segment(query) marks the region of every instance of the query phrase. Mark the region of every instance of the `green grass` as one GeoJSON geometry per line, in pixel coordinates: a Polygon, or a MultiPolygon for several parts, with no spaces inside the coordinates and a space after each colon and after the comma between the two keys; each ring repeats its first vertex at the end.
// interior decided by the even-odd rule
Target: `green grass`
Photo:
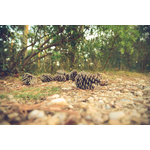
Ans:
{"type": "Polygon", "coordinates": [[[10,93],[8,94],[12,94],[14,97],[14,98],[18,99],[29,100],[38,100],[42,97],[45,97],[53,94],[60,93],[60,89],[57,87],[47,87],[41,88],[29,87],[31,88],[27,88],[20,90],[22,91],[13,91],[10,93]]]}
{"type": "Polygon", "coordinates": [[[7,98],[7,95],[1,94],[0,93],[0,98],[3,99],[3,98],[7,98]]]}

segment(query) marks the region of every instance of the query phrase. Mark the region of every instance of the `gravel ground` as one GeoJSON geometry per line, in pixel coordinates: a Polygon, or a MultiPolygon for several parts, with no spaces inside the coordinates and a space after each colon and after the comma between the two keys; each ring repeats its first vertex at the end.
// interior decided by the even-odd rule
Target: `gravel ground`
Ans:
{"type": "Polygon", "coordinates": [[[3,125],[149,125],[150,123],[150,77],[144,75],[140,77],[135,78],[126,76],[118,76],[104,75],[109,81],[109,85],[105,86],[98,86],[93,90],[87,90],[77,89],[74,81],[59,82],[55,81],[47,82],[42,82],[38,79],[38,84],[33,86],[42,88],[55,86],[60,88],[60,93],[58,94],[49,95],[40,99],[41,100],[22,101],[18,99],[15,99],[13,95],[9,94],[10,91],[16,91],[28,87],[27,85],[23,85],[20,80],[16,81],[0,80],[0,91],[1,89],[0,95],[4,92],[8,92],[8,98],[0,98],[0,124],[3,125]]]}

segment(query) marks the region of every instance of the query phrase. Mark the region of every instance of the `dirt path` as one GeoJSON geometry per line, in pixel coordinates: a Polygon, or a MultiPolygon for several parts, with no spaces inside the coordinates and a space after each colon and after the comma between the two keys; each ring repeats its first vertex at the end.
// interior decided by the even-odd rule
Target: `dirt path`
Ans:
{"type": "Polygon", "coordinates": [[[72,125],[70,124],[79,125],[102,125],[100,124],[108,125],[121,125],[150,124],[150,77],[146,76],[140,76],[136,77],[124,75],[115,75],[108,74],[104,75],[109,81],[109,85],[105,86],[98,86],[93,90],[85,90],[77,89],[73,81],[61,82],[46,82],[44,83],[39,80],[37,85],[31,86],[23,85],[19,79],[10,79],[0,80],[0,95],[1,93],[0,104],[0,124],[4,124],[31,125],[57,125],[72,125]],[[6,98],[1,95],[6,95],[6,98]]]}

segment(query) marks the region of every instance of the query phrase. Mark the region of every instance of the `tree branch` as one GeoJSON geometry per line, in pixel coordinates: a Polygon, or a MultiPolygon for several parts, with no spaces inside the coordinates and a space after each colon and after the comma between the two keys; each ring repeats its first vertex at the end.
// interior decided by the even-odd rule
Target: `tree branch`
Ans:
{"type": "MultiPolygon", "coordinates": [[[[34,60],[29,63],[25,64],[28,65],[29,65],[38,60],[45,57],[46,56],[53,54],[53,52],[49,53],[47,53],[44,55],[34,60]]],[[[55,52],[58,51],[60,50],[55,50],[55,52]]]]}

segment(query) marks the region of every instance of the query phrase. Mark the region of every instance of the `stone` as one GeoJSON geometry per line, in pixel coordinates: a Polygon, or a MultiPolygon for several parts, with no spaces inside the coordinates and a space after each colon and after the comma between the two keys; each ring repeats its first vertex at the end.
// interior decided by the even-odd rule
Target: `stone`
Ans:
{"type": "Polygon", "coordinates": [[[33,102],[27,102],[28,106],[29,105],[33,104],[33,102]]]}
{"type": "Polygon", "coordinates": [[[143,92],[141,91],[135,91],[134,94],[136,96],[143,96],[143,92]]]}
{"type": "Polygon", "coordinates": [[[94,124],[99,125],[97,124],[102,124],[104,121],[102,117],[101,119],[101,117],[97,115],[98,116],[94,116],[93,119],[94,124]]]}
{"type": "Polygon", "coordinates": [[[19,116],[14,119],[14,120],[19,122],[20,120],[21,122],[21,118],[19,116]]]}
{"type": "Polygon", "coordinates": [[[76,87],[75,83],[72,83],[72,86],[75,87],[76,87]]]}
{"type": "Polygon", "coordinates": [[[102,104],[103,106],[104,102],[103,100],[99,100],[98,103],[98,104],[102,104]]]}
{"type": "Polygon", "coordinates": [[[65,113],[61,113],[57,115],[59,116],[58,117],[59,119],[61,124],[65,124],[64,123],[67,117],[67,114],[65,113]]]}
{"type": "Polygon", "coordinates": [[[4,120],[5,121],[0,122],[0,125],[12,125],[10,123],[4,120]]]}
{"type": "Polygon", "coordinates": [[[17,102],[17,100],[13,98],[14,99],[9,100],[12,102],[17,102]]]}
{"type": "Polygon", "coordinates": [[[85,118],[86,120],[90,120],[91,122],[92,118],[90,115],[86,115],[85,118]]]}
{"type": "Polygon", "coordinates": [[[109,126],[110,125],[122,125],[120,121],[119,120],[111,119],[108,121],[109,126]]]}
{"type": "Polygon", "coordinates": [[[141,83],[144,83],[145,81],[142,79],[137,82],[141,83]]]}
{"type": "Polygon", "coordinates": [[[124,117],[125,115],[126,114],[122,111],[115,111],[117,112],[113,112],[109,113],[109,118],[112,119],[118,119],[118,120],[124,117]]]}
{"type": "Polygon", "coordinates": [[[60,105],[67,105],[67,103],[65,99],[63,98],[56,98],[58,99],[54,99],[50,102],[46,104],[49,105],[55,105],[53,104],[60,105]]]}
{"type": "Polygon", "coordinates": [[[80,108],[87,109],[88,105],[86,103],[82,102],[81,102],[79,106],[80,108]]]}
{"type": "Polygon", "coordinates": [[[110,109],[111,108],[109,104],[107,104],[106,106],[105,104],[105,109],[110,109]]]}
{"type": "Polygon", "coordinates": [[[59,96],[61,95],[56,94],[55,94],[49,98],[54,99],[61,97],[59,96]]]}
{"type": "Polygon", "coordinates": [[[16,118],[14,117],[18,117],[19,114],[15,112],[15,113],[8,114],[8,118],[11,119],[16,118]]]}
{"type": "Polygon", "coordinates": [[[40,110],[34,110],[30,112],[28,116],[28,119],[40,118],[45,116],[45,115],[44,111],[40,110]]]}
{"type": "Polygon", "coordinates": [[[135,117],[140,118],[141,116],[142,115],[136,112],[133,112],[131,115],[131,117],[135,117]]]}
{"type": "Polygon", "coordinates": [[[149,96],[150,96],[150,87],[146,88],[143,90],[142,91],[144,95],[149,96]]]}
{"type": "Polygon", "coordinates": [[[98,100],[98,99],[97,95],[93,95],[94,99],[97,100],[98,100]]]}
{"type": "Polygon", "coordinates": [[[9,100],[10,99],[13,99],[14,98],[13,95],[8,95],[9,100]]]}
{"type": "Polygon", "coordinates": [[[127,89],[123,89],[122,92],[124,93],[128,93],[130,91],[127,89]]]}
{"type": "Polygon", "coordinates": [[[143,103],[145,104],[149,104],[149,101],[148,100],[144,100],[143,103]]]}
{"type": "Polygon", "coordinates": [[[68,105],[68,108],[73,109],[74,107],[72,105],[68,105]]]}
{"type": "Polygon", "coordinates": [[[115,94],[117,94],[117,95],[122,93],[119,92],[121,91],[116,91],[115,94]]]}
{"type": "Polygon", "coordinates": [[[88,100],[91,104],[92,103],[94,102],[94,98],[93,97],[89,97],[88,100]]]}
{"type": "Polygon", "coordinates": [[[122,99],[119,101],[126,102],[131,102],[131,100],[122,99]]]}
{"type": "Polygon", "coordinates": [[[121,78],[117,78],[114,80],[122,82],[122,79],[121,78]]]}
{"type": "Polygon", "coordinates": [[[113,107],[114,105],[114,101],[111,101],[110,103],[113,107]]]}
{"type": "Polygon", "coordinates": [[[7,81],[3,81],[4,84],[7,84],[7,81]]]}
{"type": "Polygon", "coordinates": [[[72,88],[70,87],[66,87],[68,88],[62,88],[62,90],[72,90],[72,88]]]}

